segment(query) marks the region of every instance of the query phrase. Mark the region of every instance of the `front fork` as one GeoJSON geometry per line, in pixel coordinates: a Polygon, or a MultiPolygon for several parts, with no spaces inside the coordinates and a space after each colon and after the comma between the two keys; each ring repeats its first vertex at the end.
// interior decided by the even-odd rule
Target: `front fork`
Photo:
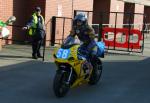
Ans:
{"type": "Polygon", "coordinates": [[[69,76],[67,82],[65,83],[69,84],[71,80],[72,72],[73,71],[72,68],[71,66],[69,76]]]}
{"type": "Polygon", "coordinates": [[[70,83],[73,71],[73,69],[74,68],[70,67],[70,72],[69,72],[66,70],[64,69],[69,67],[64,66],[60,66],[60,68],[65,68],[60,71],[64,72],[62,73],[67,73],[67,77],[68,77],[66,80],[66,84],[69,85],[70,83]],[[69,75],[68,76],[68,74],[69,74],[69,75]]]}

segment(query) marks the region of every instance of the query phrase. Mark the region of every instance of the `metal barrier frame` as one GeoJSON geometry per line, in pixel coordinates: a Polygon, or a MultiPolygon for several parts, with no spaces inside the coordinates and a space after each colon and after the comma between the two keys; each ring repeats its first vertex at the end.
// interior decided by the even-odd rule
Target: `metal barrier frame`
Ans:
{"type": "MultiPolygon", "coordinates": [[[[140,13],[131,13],[117,12],[100,12],[96,14],[100,17],[99,23],[98,26],[99,24],[98,37],[97,37],[99,42],[100,41],[102,40],[102,35],[101,35],[103,31],[103,27],[104,23],[103,22],[105,13],[106,14],[111,14],[111,13],[115,14],[115,31],[116,33],[117,24],[117,20],[118,14],[128,14],[130,15],[129,24],[128,22],[129,35],[131,35],[131,33],[130,32],[132,27],[130,27],[134,24],[131,24],[131,16],[134,14],[135,16],[135,14],[139,15],[143,15],[144,19],[143,20],[143,27],[141,33],[142,31],[143,38],[143,42],[141,47],[141,51],[137,53],[143,53],[144,47],[144,31],[146,27],[145,18],[146,16],[144,14],[140,13]]],[[[44,38],[43,51],[43,60],[44,62],[45,54],[45,49],[46,41],[50,41],[51,42],[51,46],[54,46],[56,44],[55,39],[56,41],[55,35],[56,37],[56,22],[58,18],[64,19],[63,20],[63,26],[62,26],[63,28],[62,39],[59,40],[63,41],[64,37],[65,25],[65,20],[68,19],[72,20],[72,18],[66,17],[61,17],[53,16],[51,19],[50,27],[51,31],[50,34],[51,38],[50,40],[46,40],[46,34],[44,38]]],[[[75,17],[77,13],[80,12],[87,12],[87,18],[89,18],[89,13],[93,13],[93,11],[76,10],[74,10],[74,11],[74,15],[75,17]]],[[[124,51],[126,50],[120,50],[116,49],[115,45],[115,41],[116,39],[114,36],[114,45],[113,49],[110,49],[109,47],[105,49],[109,50],[124,51]]],[[[130,50],[129,45],[130,41],[128,41],[128,50],[125,52],[136,52],[131,50],[133,49],[130,50]]],[[[11,26],[21,28],[24,26],[18,25],[8,25],[11,26]]],[[[10,39],[4,39],[5,40],[8,40],[20,42],[25,42],[23,41],[16,40],[10,39]]],[[[3,38],[0,38],[0,39],[4,40],[3,39],[3,38]]],[[[129,37],[128,40],[130,40],[129,37]]]]}
{"type": "Polygon", "coordinates": [[[58,18],[64,19],[63,20],[63,28],[62,39],[61,39],[63,42],[64,38],[64,34],[65,36],[64,32],[65,28],[64,29],[65,25],[65,20],[67,19],[71,19],[72,21],[72,18],[66,17],[58,17],[54,16],[52,17],[51,28],[51,46],[53,46],[58,43],[55,42],[56,38],[55,39],[56,31],[56,22],[58,18]]]}
{"type": "MultiPolygon", "coordinates": [[[[145,21],[145,16],[146,18],[145,14],[141,13],[136,13],[122,12],[100,12],[95,14],[99,15],[100,18],[99,23],[99,31],[98,35],[99,33],[98,37],[98,41],[101,41],[102,39],[102,35],[101,35],[103,31],[103,22],[105,13],[106,14],[110,14],[108,15],[113,14],[115,14],[115,34],[116,32],[117,24],[118,14],[123,14],[124,15],[128,14],[129,16],[129,20],[128,24],[129,28],[128,26],[129,32],[129,37],[130,37],[131,33],[132,23],[131,24],[132,15],[136,15],[134,14],[139,15],[143,15],[143,27],[141,33],[142,31],[143,38],[143,42],[141,47],[141,51],[136,52],[138,51],[132,51],[132,48],[131,51],[129,47],[130,39],[130,38],[128,38],[128,46],[127,51],[125,50],[116,49],[115,44],[116,38],[114,34],[114,45],[113,49],[108,48],[110,47],[106,48],[108,50],[112,50],[121,51],[130,52],[143,53],[144,47],[144,29],[146,24],[145,21]]],[[[74,13],[74,18],[76,16],[78,12],[87,12],[88,16],[87,14],[87,20],[89,16],[90,11],[92,13],[94,12],[92,11],[79,10],[75,10],[74,13]]]]}
{"type": "MultiPolygon", "coordinates": [[[[45,56],[45,52],[46,40],[46,35],[45,35],[43,43],[43,51],[42,55],[43,53],[42,61],[44,61],[45,56]]],[[[1,36],[0,40],[9,40],[13,42],[25,43],[24,42],[24,41],[17,40],[5,38],[2,38],[1,36]]],[[[21,25],[7,25],[10,26],[20,28],[24,27],[21,25]]],[[[30,40],[29,42],[31,42],[30,40]]]]}

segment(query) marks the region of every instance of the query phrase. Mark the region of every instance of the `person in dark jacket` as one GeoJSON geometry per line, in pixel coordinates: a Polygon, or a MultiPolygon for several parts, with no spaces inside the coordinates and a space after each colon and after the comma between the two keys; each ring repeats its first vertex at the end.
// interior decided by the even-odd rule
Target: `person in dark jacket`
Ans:
{"type": "Polygon", "coordinates": [[[43,16],[41,14],[41,9],[40,7],[36,7],[35,10],[35,11],[32,15],[30,19],[26,25],[26,26],[21,29],[26,30],[27,30],[28,28],[29,32],[28,34],[32,37],[32,57],[33,59],[42,58],[40,51],[41,46],[45,36],[45,33],[44,20],[43,16]]]}

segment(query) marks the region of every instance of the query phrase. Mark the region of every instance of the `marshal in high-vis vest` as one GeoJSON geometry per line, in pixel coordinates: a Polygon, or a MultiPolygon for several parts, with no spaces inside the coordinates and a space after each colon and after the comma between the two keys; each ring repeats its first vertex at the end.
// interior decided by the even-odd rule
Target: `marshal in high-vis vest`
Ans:
{"type": "Polygon", "coordinates": [[[45,33],[44,20],[43,16],[41,14],[41,9],[40,7],[36,7],[35,10],[35,11],[32,15],[30,20],[28,21],[25,27],[23,27],[23,31],[24,30],[28,29],[29,33],[28,31],[29,36],[33,37],[32,38],[32,57],[33,59],[37,59],[38,57],[40,58],[42,57],[40,51],[41,46],[45,36],[45,33]]]}

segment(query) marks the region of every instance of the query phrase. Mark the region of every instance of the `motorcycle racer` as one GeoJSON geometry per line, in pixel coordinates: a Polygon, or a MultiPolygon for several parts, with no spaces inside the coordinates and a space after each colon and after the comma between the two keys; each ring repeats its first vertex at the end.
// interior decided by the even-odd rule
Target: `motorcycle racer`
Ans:
{"type": "Polygon", "coordinates": [[[76,15],[74,19],[73,20],[73,24],[72,29],[69,36],[67,38],[64,43],[64,45],[68,43],[77,35],[77,36],[82,43],[79,49],[79,53],[86,54],[86,58],[89,63],[88,67],[92,67],[93,64],[94,67],[94,59],[96,56],[97,50],[96,41],[94,40],[95,36],[95,33],[93,28],[89,26],[87,19],[84,14],[80,13],[81,14],[76,15]],[[92,62],[92,65],[91,64],[92,62]]]}

